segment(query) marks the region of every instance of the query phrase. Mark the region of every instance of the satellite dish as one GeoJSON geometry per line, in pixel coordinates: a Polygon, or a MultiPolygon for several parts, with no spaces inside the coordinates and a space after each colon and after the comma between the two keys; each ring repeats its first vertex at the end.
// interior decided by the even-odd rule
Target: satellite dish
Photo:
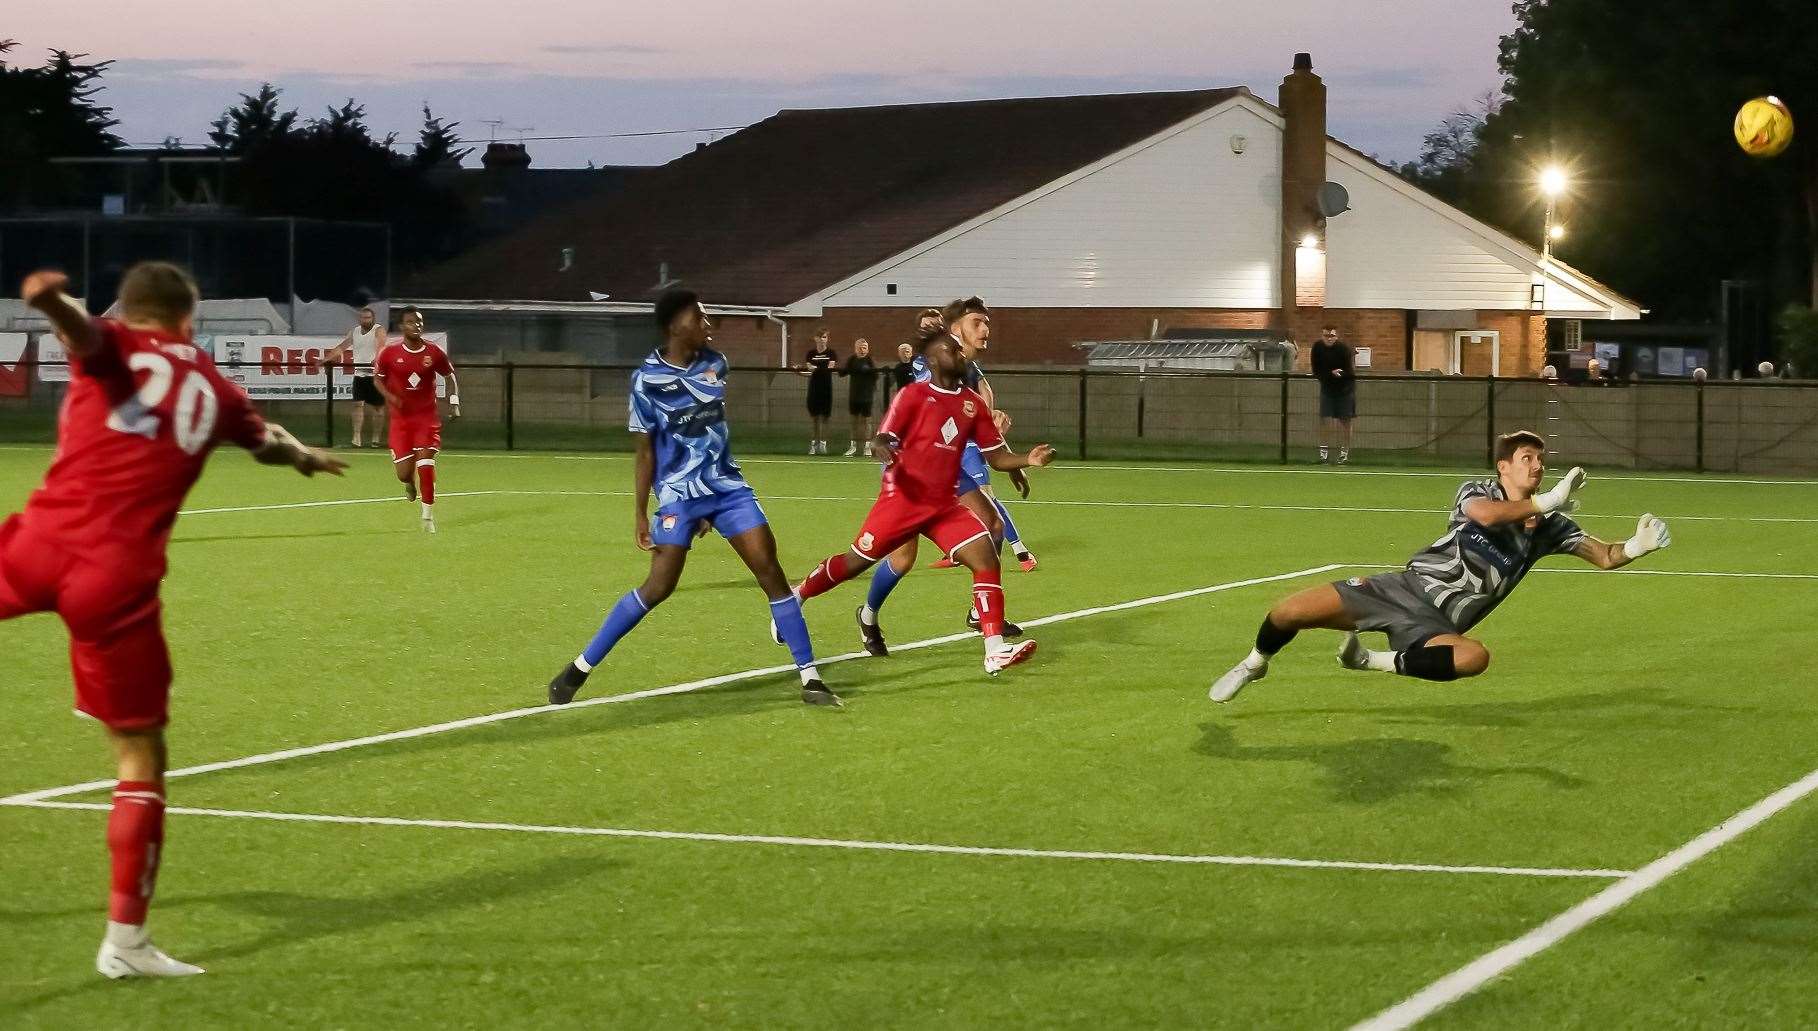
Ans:
{"type": "Polygon", "coordinates": [[[1318,195],[1318,208],[1322,216],[1329,217],[1339,215],[1350,209],[1348,191],[1340,184],[1333,182],[1326,182],[1320,189],[1318,195]]]}

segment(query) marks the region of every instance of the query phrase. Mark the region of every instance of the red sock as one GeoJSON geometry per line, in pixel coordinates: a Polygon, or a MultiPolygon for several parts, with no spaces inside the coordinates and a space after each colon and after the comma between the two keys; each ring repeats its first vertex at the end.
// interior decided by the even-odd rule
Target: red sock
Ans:
{"type": "Polygon", "coordinates": [[[114,796],[107,831],[107,841],[112,859],[110,920],[123,924],[143,925],[152,895],[162,846],[165,804],[161,787],[151,782],[119,781],[114,796]]]}
{"type": "Polygon", "coordinates": [[[433,505],[435,500],[435,463],[433,459],[426,459],[417,461],[416,470],[419,481],[419,492],[421,501],[427,505],[433,505]]]}
{"type": "Polygon", "coordinates": [[[1005,616],[1005,607],[1000,572],[995,569],[974,571],[973,603],[978,611],[981,634],[988,638],[1002,635],[1005,616]]]}
{"type": "Polygon", "coordinates": [[[796,593],[803,600],[817,596],[852,578],[846,554],[842,552],[831,557],[818,566],[801,584],[796,593]]]}

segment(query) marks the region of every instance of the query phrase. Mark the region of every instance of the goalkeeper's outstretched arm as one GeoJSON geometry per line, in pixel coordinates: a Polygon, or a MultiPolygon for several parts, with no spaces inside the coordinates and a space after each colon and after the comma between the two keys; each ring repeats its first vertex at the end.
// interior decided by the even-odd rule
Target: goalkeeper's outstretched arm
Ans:
{"type": "Polygon", "coordinates": [[[1640,518],[1635,536],[1622,543],[1609,543],[1587,535],[1572,549],[1572,553],[1600,569],[1609,570],[1620,568],[1645,555],[1671,545],[1670,532],[1665,522],[1649,513],[1640,518]]]}

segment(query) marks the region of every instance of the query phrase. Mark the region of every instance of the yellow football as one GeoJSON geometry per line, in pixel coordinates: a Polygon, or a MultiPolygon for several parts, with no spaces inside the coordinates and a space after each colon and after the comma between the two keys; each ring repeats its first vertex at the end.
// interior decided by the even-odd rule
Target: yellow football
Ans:
{"type": "Polygon", "coordinates": [[[1793,138],[1794,128],[1792,115],[1784,103],[1771,95],[1748,100],[1739,110],[1734,120],[1734,134],[1737,142],[1744,152],[1754,157],[1767,158],[1777,156],[1786,150],[1793,138]]]}

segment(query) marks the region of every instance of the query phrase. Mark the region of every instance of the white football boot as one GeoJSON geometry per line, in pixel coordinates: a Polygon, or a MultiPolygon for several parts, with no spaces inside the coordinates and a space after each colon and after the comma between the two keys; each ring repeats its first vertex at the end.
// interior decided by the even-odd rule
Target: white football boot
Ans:
{"type": "Polygon", "coordinates": [[[1220,703],[1229,702],[1248,685],[1262,679],[1267,675],[1268,667],[1266,662],[1261,665],[1251,665],[1250,657],[1245,659],[1213,683],[1209,691],[1209,696],[1212,701],[1220,703]]]}
{"type": "Polygon", "coordinates": [[[133,977],[186,977],[205,973],[203,968],[173,959],[150,942],[149,938],[142,937],[137,945],[121,946],[105,940],[99,950],[96,960],[96,971],[111,980],[133,977]]]}
{"type": "Polygon", "coordinates": [[[1337,655],[1337,661],[1344,668],[1354,670],[1369,670],[1368,659],[1369,651],[1362,643],[1357,633],[1350,632],[1345,634],[1343,641],[1337,655]]]}
{"type": "Polygon", "coordinates": [[[1013,645],[1009,645],[997,651],[987,654],[984,660],[984,669],[987,674],[994,676],[1004,670],[1027,661],[1036,649],[1036,642],[1032,640],[1023,640],[1013,645]]]}

